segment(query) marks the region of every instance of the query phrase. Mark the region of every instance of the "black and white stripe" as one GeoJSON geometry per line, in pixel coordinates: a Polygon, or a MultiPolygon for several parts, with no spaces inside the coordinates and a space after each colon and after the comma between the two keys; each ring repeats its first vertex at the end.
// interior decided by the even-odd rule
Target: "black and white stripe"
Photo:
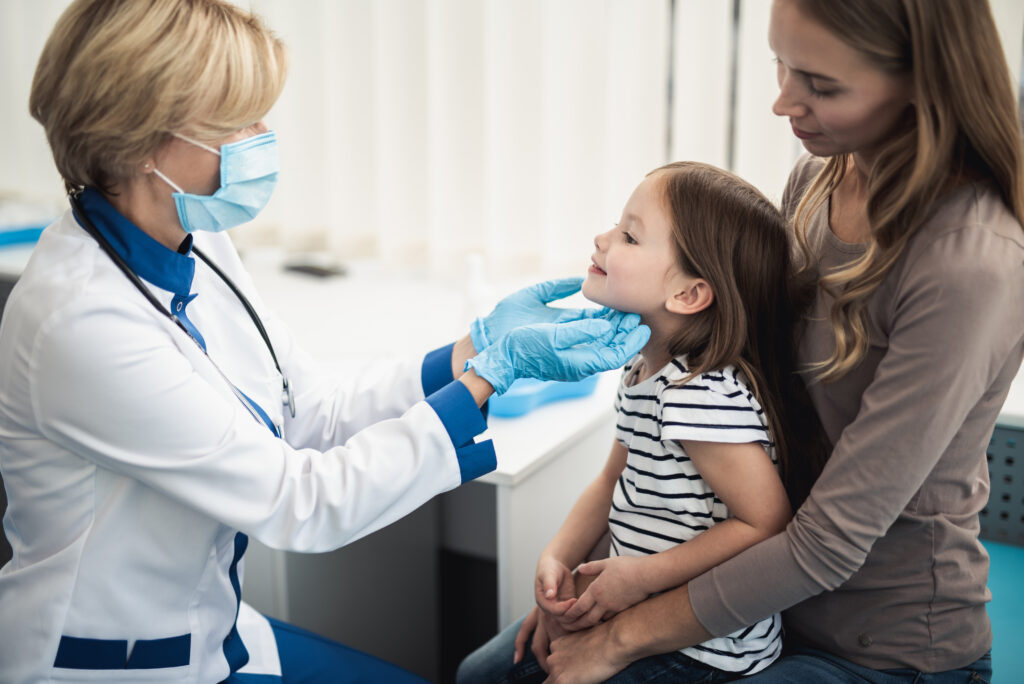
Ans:
{"type": "MultiPolygon", "coordinates": [[[[733,367],[699,375],[683,385],[682,381],[688,374],[685,357],[679,357],[653,376],[637,383],[639,356],[625,366],[615,402],[617,413],[616,438],[628,448],[627,464],[615,490],[609,517],[612,555],[645,555],[664,551],[686,541],[729,516],[727,508],[708,487],[681,446],[681,441],[702,441],[763,444],[774,460],[774,451],[762,407],[733,367]]],[[[737,632],[682,651],[687,655],[723,670],[750,675],[768,666],[781,651],[781,622],[777,614],[737,632]]]]}

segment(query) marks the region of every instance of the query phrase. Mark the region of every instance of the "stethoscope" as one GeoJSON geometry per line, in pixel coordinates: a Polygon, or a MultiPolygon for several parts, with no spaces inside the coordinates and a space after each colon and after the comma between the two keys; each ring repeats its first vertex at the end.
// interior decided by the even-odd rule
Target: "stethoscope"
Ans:
{"type": "MultiPolygon", "coordinates": [[[[98,230],[88,216],[80,202],[81,191],[68,194],[75,215],[85,230],[91,235],[131,282],[158,312],[170,320],[191,339],[209,360],[231,389],[235,395],[261,425],[265,422],[258,408],[234,384],[209,356],[204,347],[187,328],[177,316],[163,306],[121,256],[98,230]]],[[[281,368],[273,346],[259,316],[249,301],[232,280],[193,243],[191,251],[211,268],[216,275],[224,282],[242,304],[263,340],[282,379],[282,405],[289,409],[290,415],[294,418],[296,414],[294,395],[288,379],[281,368]]],[[[279,436],[281,432],[280,426],[274,426],[279,436]]]]}

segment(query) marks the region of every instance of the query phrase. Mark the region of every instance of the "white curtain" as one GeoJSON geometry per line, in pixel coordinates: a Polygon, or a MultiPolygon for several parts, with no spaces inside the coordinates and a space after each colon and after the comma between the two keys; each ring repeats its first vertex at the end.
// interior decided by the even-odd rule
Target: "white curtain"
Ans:
{"type": "Polygon", "coordinates": [[[279,190],[263,224],[278,238],[295,247],[325,248],[341,255],[372,255],[392,264],[442,274],[460,268],[469,254],[481,254],[490,272],[505,273],[565,270],[582,272],[593,235],[614,223],[626,198],[643,174],[666,161],[669,18],[669,0],[427,0],[316,0],[299,3],[263,0],[252,4],[290,45],[293,69],[285,93],[270,117],[282,140],[283,167],[279,190]]]}
{"type": "MultiPolygon", "coordinates": [[[[252,224],[232,233],[242,249],[277,244],[287,251],[323,253],[342,260],[371,258],[387,267],[442,277],[461,273],[469,255],[478,255],[491,278],[581,273],[592,249],[592,236],[613,224],[630,192],[647,171],[673,159],[696,159],[732,169],[777,200],[799,147],[785,123],[769,112],[777,88],[766,36],[770,0],[250,0],[239,0],[263,16],[289,46],[292,66],[286,90],[268,118],[281,140],[282,175],[271,206],[252,224]]],[[[32,72],[45,38],[67,0],[0,0],[0,123],[5,148],[0,164],[0,192],[59,199],[61,189],[39,126],[26,113],[32,72]]],[[[1019,74],[1024,6],[1019,0],[992,0],[1012,70],[1019,74]]]]}

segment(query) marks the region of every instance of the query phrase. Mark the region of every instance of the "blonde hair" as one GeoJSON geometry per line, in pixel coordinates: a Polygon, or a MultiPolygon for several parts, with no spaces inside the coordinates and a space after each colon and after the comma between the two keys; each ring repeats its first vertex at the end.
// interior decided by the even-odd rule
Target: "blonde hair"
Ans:
{"type": "Polygon", "coordinates": [[[668,346],[672,356],[686,355],[689,378],[731,365],[741,370],[763,409],[779,463],[780,473],[794,508],[803,501],[827,458],[828,446],[798,369],[796,358],[798,322],[809,300],[809,288],[793,278],[786,221],[779,209],[754,187],[733,174],[710,165],[693,162],[675,162],[656,170],[671,224],[677,265],[689,276],[706,279],[715,295],[711,306],[687,317],[686,324],[668,346]]]}
{"type": "MultiPolygon", "coordinates": [[[[987,0],[860,0],[848,3],[829,0],[796,0],[802,11],[888,74],[910,76],[914,105],[875,160],[867,181],[867,216],[872,230],[865,253],[845,268],[822,276],[818,284],[835,298],[829,317],[836,343],[831,356],[813,366],[820,381],[835,381],[856,366],[867,352],[868,336],[865,318],[866,303],[932,212],[942,195],[974,175],[993,180],[1009,210],[1024,223],[1024,160],[1019,119],[1010,76],[987,0]]],[[[807,236],[809,220],[840,183],[850,164],[849,154],[831,157],[801,200],[795,215],[796,234],[806,269],[815,261],[807,236]]]]}
{"type": "Polygon", "coordinates": [[[76,0],[62,13],[46,43],[35,71],[29,103],[31,115],[43,125],[58,169],[69,191],[90,185],[104,190],[135,173],[140,162],[155,152],[174,133],[184,133],[201,140],[216,140],[262,120],[281,93],[288,65],[283,44],[256,16],[222,0],[76,0]]]}

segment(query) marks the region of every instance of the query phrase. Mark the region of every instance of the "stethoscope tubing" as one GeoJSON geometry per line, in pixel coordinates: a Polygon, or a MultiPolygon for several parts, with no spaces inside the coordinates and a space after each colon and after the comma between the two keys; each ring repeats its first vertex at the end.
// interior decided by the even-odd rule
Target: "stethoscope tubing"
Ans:
{"type": "MultiPolygon", "coordinates": [[[[161,304],[127,263],[99,231],[88,216],[81,204],[77,193],[70,193],[69,199],[75,216],[80,224],[97,242],[103,250],[119,268],[134,286],[159,313],[170,320],[195,343],[229,385],[235,395],[261,424],[262,420],[250,401],[239,391],[212,359],[200,343],[177,317],[161,304]]],[[[194,244],[191,249],[229,288],[245,309],[267,347],[276,368],[282,379],[282,404],[288,407],[291,417],[295,418],[296,412],[293,391],[281,367],[270,339],[261,319],[248,299],[231,279],[208,257],[194,244]]]]}

